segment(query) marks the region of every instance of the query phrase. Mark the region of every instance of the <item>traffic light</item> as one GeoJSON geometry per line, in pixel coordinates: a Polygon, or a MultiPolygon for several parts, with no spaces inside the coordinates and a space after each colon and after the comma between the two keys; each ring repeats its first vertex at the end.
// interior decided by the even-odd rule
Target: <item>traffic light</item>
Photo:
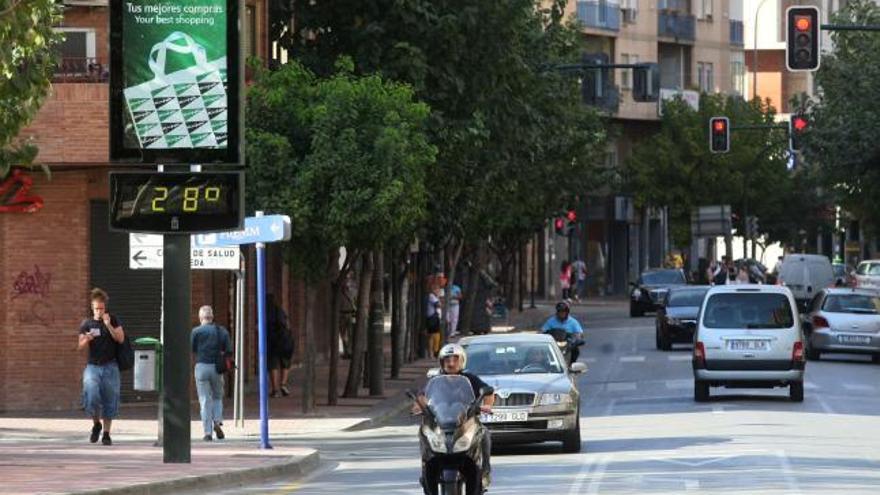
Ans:
{"type": "Polygon", "coordinates": [[[788,8],[786,12],[787,23],[786,58],[786,64],[789,71],[813,71],[819,68],[820,60],[820,22],[819,9],[814,6],[794,6],[788,8]]]}
{"type": "Polygon", "coordinates": [[[565,219],[561,218],[556,218],[554,221],[554,227],[556,234],[560,235],[564,235],[566,234],[566,230],[565,228],[566,224],[565,219]]]}
{"type": "Polygon", "coordinates": [[[566,217],[569,222],[575,222],[577,219],[577,215],[575,210],[568,210],[566,214],[566,217]]]}
{"type": "Polygon", "coordinates": [[[726,117],[712,117],[710,120],[710,149],[712,153],[727,153],[730,148],[730,136],[729,119],[726,117]]]}
{"type": "Polygon", "coordinates": [[[796,113],[790,119],[789,126],[790,148],[793,151],[800,151],[802,146],[802,137],[810,125],[807,116],[802,113],[796,113]]]}

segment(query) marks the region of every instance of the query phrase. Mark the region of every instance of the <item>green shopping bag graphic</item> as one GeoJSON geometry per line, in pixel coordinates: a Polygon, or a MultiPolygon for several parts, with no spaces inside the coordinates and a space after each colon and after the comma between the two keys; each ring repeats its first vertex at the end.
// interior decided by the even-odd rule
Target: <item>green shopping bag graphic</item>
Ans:
{"type": "Polygon", "coordinates": [[[227,148],[227,131],[226,56],[209,61],[205,49],[186,33],[175,31],[153,46],[148,56],[148,65],[154,77],[150,80],[124,89],[124,98],[137,140],[141,148],[150,149],[194,148],[227,148]],[[169,52],[190,56],[194,62],[191,66],[166,74],[167,61],[169,52]]]}

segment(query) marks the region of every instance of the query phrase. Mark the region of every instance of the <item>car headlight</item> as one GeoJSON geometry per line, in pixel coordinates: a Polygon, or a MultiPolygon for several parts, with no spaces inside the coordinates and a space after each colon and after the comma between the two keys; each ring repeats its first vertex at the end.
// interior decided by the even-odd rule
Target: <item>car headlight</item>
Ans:
{"type": "Polygon", "coordinates": [[[632,294],[633,298],[637,299],[641,298],[642,294],[642,293],[641,289],[635,289],[632,294]]]}
{"type": "Polygon", "coordinates": [[[426,425],[422,425],[422,433],[428,442],[432,451],[439,453],[447,453],[447,448],[444,433],[438,428],[431,428],[426,425]]]}
{"type": "Polygon", "coordinates": [[[542,394],[539,404],[543,406],[550,405],[554,405],[567,404],[571,402],[571,398],[569,394],[550,393],[542,394]]]}
{"type": "Polygon", "coordinates": [[[478,428],[476,422],[471,418],[463,427],[463,433],[455,442],[453,448],[453,453],[467,452],[471,447],[478,428]]]}

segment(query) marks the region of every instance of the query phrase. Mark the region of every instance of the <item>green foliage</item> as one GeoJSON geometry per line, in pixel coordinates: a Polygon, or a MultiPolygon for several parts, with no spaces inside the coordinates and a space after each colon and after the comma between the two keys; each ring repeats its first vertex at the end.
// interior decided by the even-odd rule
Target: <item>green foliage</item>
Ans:
{"type": "Polygon", "coordinates": [[[427,140],[425,126],[430,113],[428,106],[415,101],[412,89],[404,85],[387,81],[377,75],[357,77],[343,71],[326,79],[319,78],[297,63],[291,63],[274,72],[261,72],[248,94],[247,125],[248,129],[249,203],[252,207],[290,215],[293,222],[297,264],[308,276],[321,277],[327,253],[341,246],[356,250],[372,249],[391,239],[409,238],[425,212],[425,169],[435,161],[436,149],[427,140]]]}
{"type": "Polygon", "coordinates": [[[52,47],[60,40],[60,35],[53,31],[52,26],[60,19],[58,5],[52,0],[0,0],[0,178],[6,177],[12,167],[30,167],[37,154],[36,148],[28,142],[16,142],[16,137],[22,128],[28,124],[39,109],[50,87],[50,79],[57,57],[52,47]]]}
{"type": "Polygon", "coordinates": [[[431,106],[430,137],[438,149],[438,161],[429,171],[428,189],[430,226],[425,235],[439,245],[450,236],[475,242],[490,235],[503,237],[533,232],[549,213],[565,206],[576,193],[585,193],[600,183],[593,164],[600,163],[605,133],[599,115],[581,105],[576,81],[543,69],[547,64],[577,61],[581,39],[577,28],[563,24],[562,13],[565,1],[554,1],[545,9],[533,0],[387,0],[359,1],[351,0],[335,2],[298,2],[293,6],[299,32],[290,38],[293,54],[318,73],[327,73],[338,55],[352,55],[356,73],[377,73],[411,84],[420,98],[431,106]]]}
{"type": "Polygon", "coordinates": [[[665,104],[660,132],[639,144],[625,167],[626,186],[632,191],[639,206],[669,206],[672,239],[677,246],[690,245],[690,214],[698,206],[728,203],[742,220],[744,213],[758,216],[762,231],[771,241],[792,239],[788,221],[792,215],[809,216],[813,209],[812,205],[806,211],[792,207],[804,208],[800,190],[794,187],[803,180],[796,181],[787,170],[783,152],[787,147],[787,133],[783,130],[738,130],[731,133],[731,153],[713,155],[709,150],[708,123],[711,116],[728,116],[732,126],[773,124],[775,111],[768,103],[755,100],[746,103],[742,98],[703,94],[700,100],[699,111],[695,111],[680,99],[665,104]]]}
{"type": "MultiPolygon", "coordinates": [[[[880,131],[880,113],[877,101],[877,90],[880,79],[880,36],[875,32],[835,31],[832,35],[834,51],[823,55],[821,66],[816,75],[816,81],[821,88],[811,112],[811,127],[804,137],[804,153],[810,164],[818,167],[822,181],[846,209],[864,221],[873,222],[874,230],[879,226],[876,220],[880,208],[880,147],[877,136],[880,131]]],[[[838,12],[830,22],[844,24],[880,24],[880,8],[873,1],[853,0],[838,12]]]]}

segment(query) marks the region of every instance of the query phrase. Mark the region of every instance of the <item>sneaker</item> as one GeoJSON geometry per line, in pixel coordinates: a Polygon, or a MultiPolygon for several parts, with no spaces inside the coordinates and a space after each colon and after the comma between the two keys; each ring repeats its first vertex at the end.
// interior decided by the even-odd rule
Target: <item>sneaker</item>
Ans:
{"type": "Polygon", "coordinates": [[[112,445],[112,441],[110,436],[108,432],[104,432],[103,436],[102,437],[102,444],[107,446],[112,445]]]}
{"type": "Polygon", "coordinates": [[[214,425],[214,431],[218,440],[222,440],[226,437],[219,423],[218,423],[214,425]]]}
{"type": "Polygon", "coordinates": [[[279,394],[278,391],[274,390],[270,392],[269,396],[270,398],[274,398],[278,397],[279,394]]]}
{"type": "Polygon", "coordinates": [[[284,396],[288,396],[290,395],[290,391],[286,385],[285,385],[280,388],[280,390],[282,395],[284,396]]]}
{"type": "Polygon", "coordinates": [[[208,442],[212,442],[213,440],[212,435],[208,434],[203,437],[203,441],[208,442]]]}
{"type": "Polygon", "coordinates": [[[93,427],[91,431],[90,440],[91,443],[96,443],[98,440],[102,429],[102,425],[99,421],[98,423],[94,423],[93,427]]]}

